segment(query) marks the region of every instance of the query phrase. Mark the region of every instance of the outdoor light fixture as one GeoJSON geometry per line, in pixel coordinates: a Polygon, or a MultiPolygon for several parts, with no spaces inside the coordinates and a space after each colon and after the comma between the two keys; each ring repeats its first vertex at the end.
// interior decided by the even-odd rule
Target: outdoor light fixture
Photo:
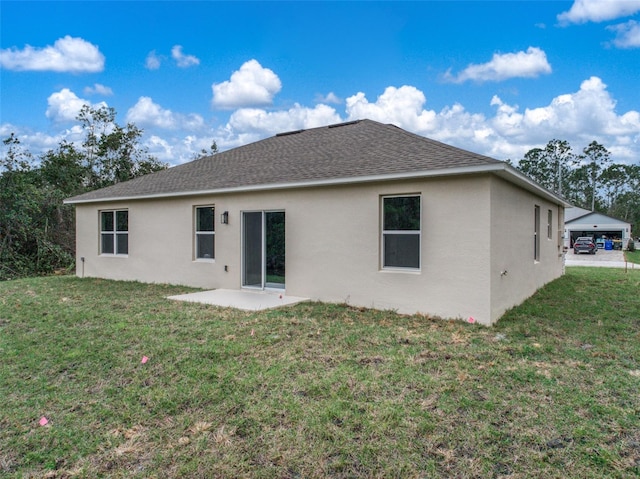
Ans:
{"type": "Polygon", "coordinates": [[[226,211],[221,214],[221,223],[224,224],[228,224],[229,220],[229,215],[228,211],[226,211]]]}

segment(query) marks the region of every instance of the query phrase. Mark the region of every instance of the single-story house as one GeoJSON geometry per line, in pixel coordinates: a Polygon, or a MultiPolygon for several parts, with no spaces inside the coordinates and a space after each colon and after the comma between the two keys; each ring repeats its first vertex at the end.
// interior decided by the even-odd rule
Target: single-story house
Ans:
{"type": "Polygon", "coordinates": [[[622,220],[600,213],[573,206],[565,209],[565,246],[569,248],[573,247],[574,241],[579,237],[593,237],[599,248],[603,248],[606,240],[612,240],[617,249],[626,249],[631,237],[631,224],[622,220]]]}
{"type": "Polygon", "coordinates": [[[506,310],[522,302],[544,284],[564,274],[563,240],[565,202],[504,162],[437,142],[392,126],[365,119],[310,129],[288,132],[132,180],[70,198],[67,202],[76,206],[77,236],[77,275],[114,279],[172,283],[212,289],[280,289],[299,297],[450,318],[470,319],[488,325],[496,321],[506,310]]]}

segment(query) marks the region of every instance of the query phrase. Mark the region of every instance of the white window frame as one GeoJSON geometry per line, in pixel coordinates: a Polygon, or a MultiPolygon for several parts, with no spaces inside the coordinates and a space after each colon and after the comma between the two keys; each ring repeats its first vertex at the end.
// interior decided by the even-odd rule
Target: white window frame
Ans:
{"type": "Polygon", "coordinates": [[[547,220],[547,239],[551,240],[552,238],[553,240],[553,211],[552,209],[548,209],[547,220]]]}
{"type": "Polygon", "coordinates": [[[128,226],[129,220],[129,209],[114,209],[112,210],[99,210],[99,253],[103,256],[111,256],[128,257],[129,245],[129,238],[128,240],[129,232],[128,226]],[[126,211],[127,215],[127,230],[118,230],[117,213],[126,211]],[[111,235],[113,239],[112,245],[113,249],[113,253],[103,251],[103,237],[106,235],[111,235]],[[103,223],[102,219],[104,214],[111,214],[113,222],[113,230],[103,230],[103,223]],[[127,253],[120,253],[118,249],[118,236],[127,236],[127,253]]]}
{"type": "Polygon", "coordinates": [[[216,254],[215,241],[215,205],[211,204],[207,205],[198,205],[194,207],[194,254],[194,260],[200,262],[214,262],[216,254]],[[198,231],[198,209],[209,208],[212,210],[213,224],[213,231],[198,231]],[[213,257],[209,258],[203,257],[198,256],[198,236],[211,236],[213,240],[213,257]]]}
{"type": "Polygon", "coordinates": [[[393,271],[416,272],[421,271],[422,257],[422,195],[418,193],[409,193],[403,194],[384,195],[380,197],[380,261],[381,269],[385,271],[393,271]],[[419,216],[420,226],[418,230],[385,230],[384,208],[386,199],[395,198],[404,198],[406,197],[417,197],[419,200],[419,216]],[[413,235],[418,237],[418,267],[388,266],[385,263],[385,253],[386,249],[385,240],[385,236],[390,234],[399,235],[413,235]]]}

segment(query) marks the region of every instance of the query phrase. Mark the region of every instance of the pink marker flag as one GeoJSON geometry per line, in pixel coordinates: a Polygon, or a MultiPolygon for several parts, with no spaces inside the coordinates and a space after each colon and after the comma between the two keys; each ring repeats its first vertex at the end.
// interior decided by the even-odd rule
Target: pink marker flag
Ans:
{"type": "Polygon", "coordinates": [[[469,323],[475,323],[475,321],[476,321],[474,317],[470,316],[468,320],[469,323]]]}
{"type": "Polygon", "coordinates": [[[42,426],[43,426],[47,425],[49,421],[48,420],[44,415],[39,421],[39,425],[42,426]]]}
{"type": "Polygon", "coordinates": [[[148,360],[149,358],[145,356],[143,356],[141,362],[143,364],[145,364],[148,360]]]}

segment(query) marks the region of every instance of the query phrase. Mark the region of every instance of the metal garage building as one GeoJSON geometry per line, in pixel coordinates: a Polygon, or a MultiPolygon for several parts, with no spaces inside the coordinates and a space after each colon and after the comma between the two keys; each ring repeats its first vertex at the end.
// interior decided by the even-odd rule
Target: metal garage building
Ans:
{"type": "Polygon", "coordinates": [[[600,248],[604,247],[605,240],[612,240],[616,248],[620,246],[626,250],[631,233],[631,224],[621,220],[599,213],[576,207],[572,207],[565,210],[565,231],[564,238],[566,247],[571,248],[576,238],[584,236],[593,237],[600,248]]]}

